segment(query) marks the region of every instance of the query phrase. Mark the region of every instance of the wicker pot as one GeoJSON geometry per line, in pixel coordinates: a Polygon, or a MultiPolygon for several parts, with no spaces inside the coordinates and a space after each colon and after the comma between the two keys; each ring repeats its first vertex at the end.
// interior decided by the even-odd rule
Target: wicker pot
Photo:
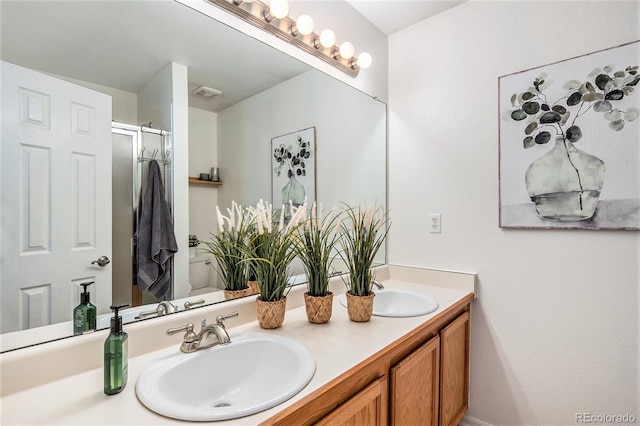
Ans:
{"type": "Polygon", "coordinates": [[[225,300],[230,300],[240,298],[254,294],[251,288],[245,288],[247,289],[237,290],[223,290],[225,298],[225,300]]]}
{"type": "Polygon", "coordinates": [[[250,289],[251,289],[251,293],[249,294],[259,294],[260,292],[260,285],[258,281],[248,281],[247,283],[250,289]]]}
{"type": "Polygon", "coordinates": [[[327,323],[331,317],[332,311],[333,293],[328,291],[326,296],[311,296],[307,291],[304,296],[306,312],[308,320],[312,323],[319,324],[327,323]]]}
{"type": "Polygon", "coordinates": [[[286,297],[277,301],[262,301],[260,297],[257,297],[256,301],[257,305],[257,317],[260,327],[266,329],[273,329],[278,328],[283,324],[286,308],[286,297]]]}
{"type": "Polygon", "coordinates": [[[366,322],[370,320],[373,312],[373,304],[375,293],[371,292],[368,296],[353,296],[349,290],[346,294],[348,315],[350,320],[356,322],[366,322]]]}

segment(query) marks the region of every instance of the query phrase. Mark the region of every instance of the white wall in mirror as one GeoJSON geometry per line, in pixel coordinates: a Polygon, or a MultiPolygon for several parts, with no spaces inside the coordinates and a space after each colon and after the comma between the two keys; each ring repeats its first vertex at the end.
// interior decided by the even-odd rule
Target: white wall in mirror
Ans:
{"type": "MultiPolygon", "coordinates": [[[[200,173],[210,173],[210,168],[218,165],[218,144],[217,140],[218,126],[218,114],[213,112],[191,107],[189,111],[189,176],[198,177],[200,173]]],[[[218,204],[218,187],[191,185],[189,189],[189,234],[195,234],[201,242],[207,240],[211,232],[215,232],[215,209],[218,204]]],[[[189,283],[191,290],[191,294],[203,292],[208,288],[213,291],[217,285],[217,275],[208,262],[210,256],[202,253],[198,248],[194,257],[189,258],[189,283]]]]}

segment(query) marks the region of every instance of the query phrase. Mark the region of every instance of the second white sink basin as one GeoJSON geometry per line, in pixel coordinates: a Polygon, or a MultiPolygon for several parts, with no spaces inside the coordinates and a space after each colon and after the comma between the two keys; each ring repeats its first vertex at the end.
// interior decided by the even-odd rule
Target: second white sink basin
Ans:
{"type": "Polygon", "coordinates": [[[300,343],[285,337],[263,333],[246,333],[237,336],[231,335],[231,344],[218,346],[188,354],[179,352],[154,361],[143,370],[136,384],[136,393],[140,401],[152,411],[171,418],[194,421],[211,421],[231,419],[250,415],[267,409],[279,404],[295,395],[307,385],[315,373],[315,361],[310,351],[300,343]]]}
{"type": "MultiPolygon", "coordinates": [[[[375,294],[373,308],[373,315],[387,317],[409,317],[425,315],[433,312],[437,310],[439,306],[438,302],[430,296],[406,290],[390,289],[374,290],[375,294]]],[[[342,295],[339,300],[343,306],[347,306],[346,296],[342,295]]]]}

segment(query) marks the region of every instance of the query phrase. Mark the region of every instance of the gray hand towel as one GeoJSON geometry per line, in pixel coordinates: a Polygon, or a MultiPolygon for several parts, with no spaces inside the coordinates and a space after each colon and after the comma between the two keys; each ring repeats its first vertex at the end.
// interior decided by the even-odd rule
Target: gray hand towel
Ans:
{"type": "Polygon", "coordinates": [[[141,207],[137,239],[137,284],[142,291],[147,290],[155,297],[160,300],[169,293],[171,285],[171,274],[168,261],[178,249],[174,233],[171,215],[164,196],[164,189],[159,166],[157,160],[151,160],[149,166],[148,181],[141,207]]]}

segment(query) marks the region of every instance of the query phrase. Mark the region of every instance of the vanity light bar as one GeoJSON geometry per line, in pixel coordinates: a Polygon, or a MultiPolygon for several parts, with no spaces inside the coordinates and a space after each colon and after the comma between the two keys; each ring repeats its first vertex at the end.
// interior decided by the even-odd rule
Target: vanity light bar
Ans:
{"type": "MultiPolygon", "coordinates": [[[[311,31],[299,31],[298,26],[302,27],[303,22],[297,22],[287,16],[288,10],[287,0],[271,0],[271,6],[259,0],[206,0],[209,2],[274,35],[283,40],[330,64],[354,78],[359,74],[360,69],[367,68],[371,63],[371,55],[365,52],[361,53],[360,58],[354,56],[354,46],[348,42],[343,43],[339,46],[335,46],[335,34],[330,30],[325,30],[319,35],[311,31]]],[[[299,20],[304,19],[304,27],[313,26],[313,21],[306,15],[302,15],[299,20]]]]}

